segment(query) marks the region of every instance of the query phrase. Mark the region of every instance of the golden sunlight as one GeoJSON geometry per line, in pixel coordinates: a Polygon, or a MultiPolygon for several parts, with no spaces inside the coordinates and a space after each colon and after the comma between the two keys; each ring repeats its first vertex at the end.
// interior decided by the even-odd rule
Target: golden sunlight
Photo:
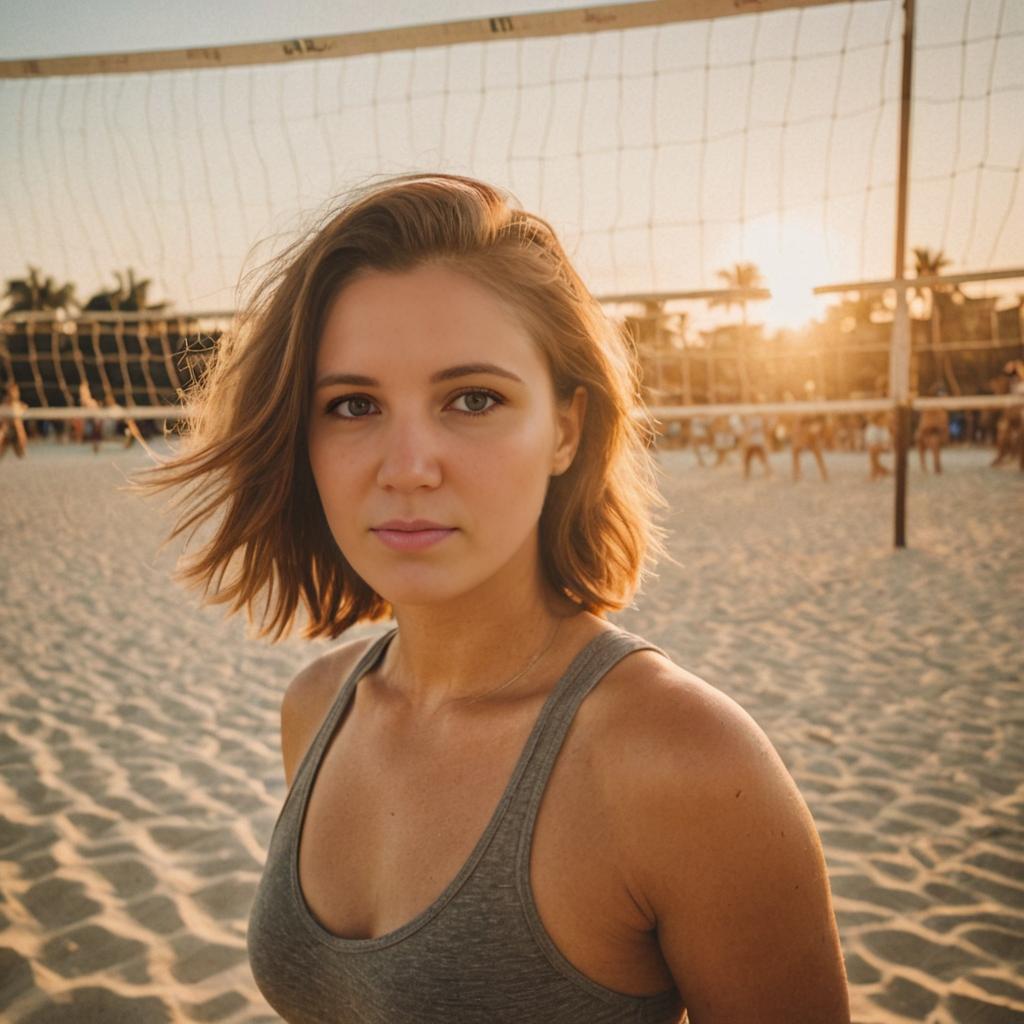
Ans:
{"type": "Polygon", "coordinates": [[[820,230],[798,220],[791,220],[782,225],[781,232],[776,222],[760,221],[748,224],[745,235],[745,257],[756,263],[772,296],[768,303],[760,304],[754,315],[770,330],[799,328],[807,324],[816,316],[823,315],[827,299],[813,294],[814,286],[828,283],[829,260],[824,238],[820,230]]]}

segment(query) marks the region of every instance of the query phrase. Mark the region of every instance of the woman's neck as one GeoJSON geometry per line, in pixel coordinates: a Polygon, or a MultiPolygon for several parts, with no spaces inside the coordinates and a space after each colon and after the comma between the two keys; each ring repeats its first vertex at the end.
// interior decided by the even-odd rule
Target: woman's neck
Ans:
{"type": "Polygon", "coordinates": [[[394,609],[398,632],[376,674],[382,691],[412,712],[429,716],[446,705],[454,705],[485,698],[510,680],[506,696],[543,673],[570,631],[565,622],[581,613],[570,601],[538,588],[533,594],[499,595],[468,595],[469,599],[442,606],[422,606],[394,609]]]}

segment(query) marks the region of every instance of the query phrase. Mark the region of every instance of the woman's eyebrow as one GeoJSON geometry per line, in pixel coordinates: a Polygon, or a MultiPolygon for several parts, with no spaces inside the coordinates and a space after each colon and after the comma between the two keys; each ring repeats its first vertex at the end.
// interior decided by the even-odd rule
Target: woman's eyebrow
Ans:
{"type": "MultiPolygon", "coordinates": [[[[473,375],[493,375],[503,377],[521,383],[522,379],[512,372],[492,363],[472,363],[453,366],[439,371],[429,378],[432,383],[473,375]]],[[[314,388],[318,389],[328,386],[343,384],[355,386],[376,387],[382,386],[377,379],[363,375],[344,373],[333,373],[322,376],[317,382],[314,388]]]]}
{"type": "Polygon", "coordinates": [[[523,383],[519,376],[510,371],[491,363],[472,363],[458,365],[439,371],[431,376],[431,383],[472,375],[487,374],[503,377],[519,383],[523,383]]]}
{"type": "Polygon", "coordinates": [[[357,386],[363,386],[370,387],[379,386],[379,381],[373,378],[367,376],[347,373],[331,373],[323,376],[318,380],[315,386],[316,390],[329,386],[343,384],[357,386]]]}

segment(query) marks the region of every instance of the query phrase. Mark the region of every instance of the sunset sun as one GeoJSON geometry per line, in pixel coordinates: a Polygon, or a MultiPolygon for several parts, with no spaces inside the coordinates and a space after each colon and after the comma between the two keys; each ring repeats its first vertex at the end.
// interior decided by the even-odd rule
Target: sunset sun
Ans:
{"type": "Polygon", "coordinates": [[[778,224],[761,221],[748,225],[745,235],[745,256],[757,265],[772,296],[767,302],[760,304],[754,316],[772,330],[800,328],[824,311],[825,299],[812,293],[815,286],[828,283],[828,252],[821,231],[795,220],[783,224],[780,232],[778,224]]]}

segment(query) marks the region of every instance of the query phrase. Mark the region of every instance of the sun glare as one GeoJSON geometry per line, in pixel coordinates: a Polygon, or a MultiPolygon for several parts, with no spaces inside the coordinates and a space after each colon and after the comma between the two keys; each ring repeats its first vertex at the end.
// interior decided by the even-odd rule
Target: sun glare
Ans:
{"type": "Polygon", "coordinates": [[[766,268],[765,273],[767,285],[773,296],[765,305],[763,317],[766,327],[775,330],[782,328],[798,328],[810,323],[813,318],[822,314],[825,300],[813,295],[812,288],[820,282],[813,273],[801,274],[798,268],[787,267],[776,273],[766,268]]]}
{"type": "Polygon", "coordinates": [[[755,222],[747,226],[744,258],[756,263],[772,296],[768,302],[751,307],[751,319],[762,321],[769,330],[800,328],[822,314],[827,300],[813,294],[813,287],[828,282],[828,253],[821,232],[797,221],[790,221],[783,225],[781,231],[776,223],[755,222]]]}

